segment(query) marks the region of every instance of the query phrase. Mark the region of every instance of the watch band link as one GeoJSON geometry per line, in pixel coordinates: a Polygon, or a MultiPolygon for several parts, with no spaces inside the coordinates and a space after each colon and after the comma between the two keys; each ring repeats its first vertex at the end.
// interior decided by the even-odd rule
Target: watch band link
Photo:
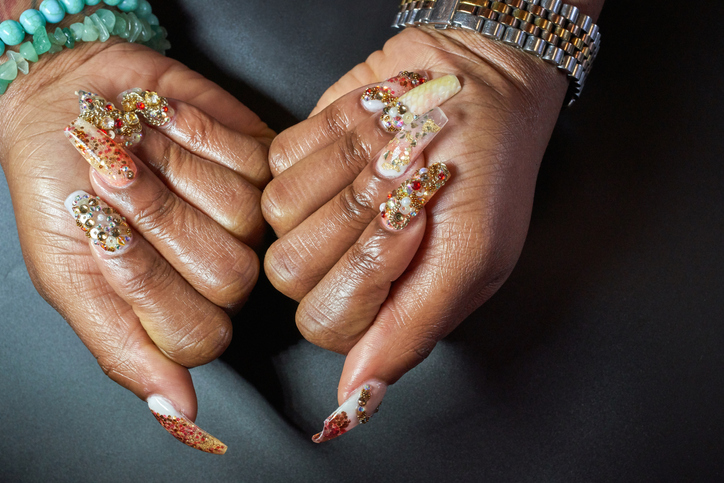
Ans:
{"type": "Polygon", "coordinates": [[[422,25],[430,25],[438,29],[457,28],[478,32],[487,37],[524,51],[556,66],[566,74],[571,82],[566,99],[566,105],[571,105],[578,99],[599,49],[601,36],[598,27],[589,16],[582,14],[577,7],[563,3],[559,0],[508,0],[500,1],[478,0],[402,0],[393,27],[398,28],[422,25]]]}

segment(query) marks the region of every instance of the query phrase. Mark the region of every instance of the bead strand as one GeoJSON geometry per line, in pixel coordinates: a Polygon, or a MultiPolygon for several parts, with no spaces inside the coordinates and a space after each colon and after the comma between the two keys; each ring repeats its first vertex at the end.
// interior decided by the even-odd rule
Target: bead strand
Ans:
{"type": "Polygon", "coordinates": [[[7,61],[0,66],[0,95],[4,94],[9,86],[17,77],[18,73],[29,74],[29,62],[37,62],[40,56],[46,53],[52,54],[62,51],[63,47],[74,49],[76,42],[108,41],[111,36],[117,36],[130,42],[145,45],[163,54],[171,47],[167,39],[167,31],[159,25],[159,20],[152,12],[152,8],[148,0],[102,0],[108,6],[117,8],[119,12],[103,8],[84,18],[82,22],[74,23],[68,28],[56,27],[55,32],[47,32],[46,25],[59,23],[64,19],[66,14],[78,14],[87,6],[94,6],[100,4],[101,0],[44,0],[37,9],[28,9],[20,15],[19,21],[7,20],[0,23],[0,56],[4,53],[7,45],[14,46],[19,44],[19,52],[7,50],[7,61]],[[32,36],[32,41],[24,41],[27,35],[32,36]]]}

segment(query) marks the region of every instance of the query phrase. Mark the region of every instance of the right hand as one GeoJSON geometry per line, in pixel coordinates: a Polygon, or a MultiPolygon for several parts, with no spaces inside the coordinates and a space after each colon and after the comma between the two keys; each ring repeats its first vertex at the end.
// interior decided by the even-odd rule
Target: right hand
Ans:
{"type": "Polygon", "coordinates": [[[0,112],[5,120],[0,137],[0,157],[11,192],[21,245],[32,281],[42,296],[67,320],[109,377],[144,400],[155,394],[172,401],[177,410],[193,421],[197,411],[196,397],[188,368],[204,364],[218,357],[230,342],[232,331],[229,315],[240,307],[257,281],[259,261],[251,246],[260,241],[264,228],[260,207],[261,190],[270,178],[266,155],[274,134],[256,115],[215,84],[177,62],[139,45],[109,42],[82,45],[42,59],[27,77],[18,78],[0,99],[0,112]],[[176,118],[164,128],[143,127],[147,137],[132,149],[139,169],[137,178],[126,188],[114,188],[89,175],[89,165],[65,138],[62,129],[78,116],[77,89],[92,91],[115,103],[117,94],[134,87],[143,87],[175,100],[176,118]],[[64,200],[77,189],[97,194],[126,217],[136,240],[122,252],[109,254],[90,243],[64,207],[64,200]]]}

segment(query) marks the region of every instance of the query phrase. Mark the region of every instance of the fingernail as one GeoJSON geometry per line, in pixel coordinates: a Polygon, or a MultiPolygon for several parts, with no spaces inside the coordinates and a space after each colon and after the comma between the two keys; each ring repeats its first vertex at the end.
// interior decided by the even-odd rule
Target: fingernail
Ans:
{"type": "Polygon", "coordinates": [[[373,112],[380,111],[389,103],[418,86],[423,84],[427,81],[427,77],[423,74],[414,72],[402,71],[397,76],[390,78],[376,86],[368,88],[363,94],[361,99],[363,107],[368,111],[373,112]]]}
{"type": "Polygon", "coordinates": [[[137,173],[136,165],[123,148],[107,135],[106,131],[102,131],[92,124],[82,118],[78,118],[65,128],[65,135],[78,151],[101,176],[110,184],[117,187],[123,187],[130,183],[135,177],[137,173]]]}
{"type": "Polygon", "coordinates": [[[448,118],[440,108],[434,108],[408,125],[390,141],[378,159],[377,164],[377,171],[383,178],[395,178],[405,171],[408,165],[415,160],[448,122],[448,118]]]}
{"type": "Polygon", "coordinates": [[[134,88],[124,92],[120,95],[122,108],[127,112],[134,112],[144,120],[148,124],[155,127],[161,127],[170,123],[175,113],[173,109],[170,107],[167,99],[159,95],[157,92],[144,90],[139,88],[134,88]]]}
{"type": "Polygon", "coordinates": [[[149,408],[158,421],[171,435],[186,445],[204,452],[216,454],[225,454],[227,450],[227,446],[211,435],[197,426],[180,412],[176,410],[170,401],[158,395],[152,395],[147,400],[149,408]]]}
{"type": "Polygon", "coordinates": [[[325,420],[323,431],[313,436],[313,441],[317,443],[321,443],[335,438],[349,431],[360,424],[366,424],[370,419],[378,410],[387,389],[387,384],[377,380],[370,380],[354,391],[353,395],[349,398],[333,413],[325,420]]]}
{"type": "Polygon", "coordinates": [[[380,120],[383,127],[390,132],[397,132],[413,122],[417,117],[442,104],[458,93],[462,89],[459,81],[455,75],[448,75],[443,77],[426,82],[403,95],[393,102],[388,103],[383,110],[380,120]]]}
{"type": "Polygon", "coordinates": [[[67,198],[64,203],[68,211],[75,219],[77,224],[94,243],[109,252],[115,252],[123,250],[131,241],[133,237],[132,232],[124,217],[99,197],[91,195],[84,191],[76,191],[67,198]]]}
{"type": "Polygon", "coordinates": [[[390,193],[387,201],[380,206],[382,219],[391,229],[400,230],[405,228],[418,213],[450,178],[450,172],[444,163],[436,163],[428,167],[419,169],[413,176],[402,183],[400,187],[390,193]]]}
{"type": "Polygon", "coordinates": [[[80,90],[76,92],[79,98],[80,118],[88,122],[104,132],[107,136],[114,140],[119,144],[129,147],[140,142],[143,136],[141,123],[135,112],[122,112],[112,103],[100,96],[96,94],[80,90]]]}

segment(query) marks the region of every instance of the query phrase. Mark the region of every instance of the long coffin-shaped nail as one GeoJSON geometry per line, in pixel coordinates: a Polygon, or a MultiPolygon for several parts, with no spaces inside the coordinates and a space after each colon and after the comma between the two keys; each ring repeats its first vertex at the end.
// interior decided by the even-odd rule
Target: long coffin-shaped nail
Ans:
{"type": "Polygon", "coordinates": [[[395,178],[401,175],[412,161],[417,158],[447,123],[449,119],[440,108],[435,108],[419,117],[397,134],[388,144],[378,159],[376,167],[379,174],[386,178],[395,178]]]}
{"type": "Polygon", "coordinates": [[[394,132],[404,129],[405,125],[409,125],[419,116],[442,104],[458,93],[461,89],[460,81],[453,75],[448,75],[443,77],[429,81],[411,90],[393,102],[388,103],[384,109],[380,119],[383,127],[390,132],[394,132]]]}
{"type": "Polygon", "coordinates": [[[84,191],[75,191],[65,201],[65,206],[69,212],[75,219],[77,224],[95,244],[109,252],[115,252],[123,250],[131,242],[133,235],[131,230],[125,219],[104,201],[99,197],[91,195],[84,191]]]}
{"type": "Polygon", "coordinates": [[[139,88],[134,88],[123,92],[120,96],[122,107],[125,112],[134,112],[144,120],[148,124],[155,127],[160,127],[170,123],[175,113],[173,109],[170,107],[167,99],[159,95],[157,92],[144,90],[139,88]]]}
{"type": "Polygon", "coordinates": [[[367,111],[374,112],[380,111],[388,104],[413,89],[423,84],[427,81],[427,77],[423,74],[414,72],[402,71],[397,76],[390,78],[376,86],[366,89],[361,98],[362,104],[367,111]]]}
{"type": "Polygon", "coordinates": [[[386,392],[388,385],[378,380],[370,380],[357,389],[340,407],[325,420],[323,431],[313,436],[313,441],[317,443],[321,443],[335,438],[349,431],[360,424],[366,424],[377,411],[386,392]]]}
{"type": "Polygon", "coordinates": [[[406,227],[410,222],[437,192],[450,179],[450,173],[445,163],[436,163],[426,168],[421,168],[416,173],[388,195],[388,200],[380,206],[382,218],[389,227],[396,230],[400,230],[406,227]]]}
{"type": "Polygon", "coordinates": [[[152,395],[147,400],[149,408],[155,417],[166,430],[177,439],[183,443],[191,447],[208,453],[219,454],[225,454],[227,450],[227,446],[217,439],[197,426],[183,414],[176,410],[170,401],[158,395],[152,395]]]}
{"type": "Polygon", "coordinates": [[[138,116],[135,112],[122,112],[112,103],[97,94],[86,92],[81,90],[76,92],[79,98],[80,118],[90,123],[96,127],[102,130],[119,144],[126,146],[131,146],[140,142],[143,137],[143,129],[138,116]]]}
{"type": "Polygon", "coordinates": [[[110,184],[117,187],[122,187],[130,183],[135,177],[137,173],[137,167],[126,151],[103,131],[82,118],[78,118],[65,128],[65,135],[80,153],[99,174],[110,184]]]}

